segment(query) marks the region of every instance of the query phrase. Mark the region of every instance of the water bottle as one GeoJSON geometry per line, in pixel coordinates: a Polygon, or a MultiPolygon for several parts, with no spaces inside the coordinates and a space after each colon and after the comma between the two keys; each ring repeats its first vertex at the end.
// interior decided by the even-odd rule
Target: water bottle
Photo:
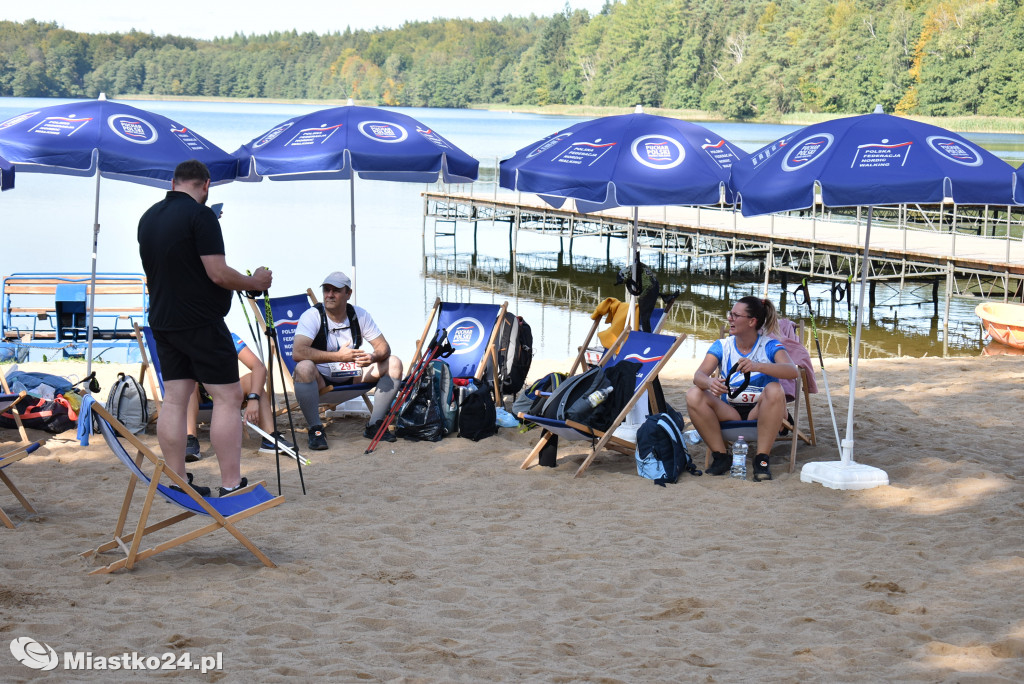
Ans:
{"type": "Polygon", "coordinates": [[[614,386],[607,386],[588,395],[587,399],[590,405],[595,408],[600,404],[605,401],[612,391],[614,386]]]}
{"type": "Polygon", "coordinates": [[[702,439],[699,433],[696,429],[692,429],[684,432],[684,440],[688,446],[695,446],[701,443],[702,439]]]}
{"type": "Polygon", "coordinates": [[[732,457],[731,476],[735,478],[746,479],[746,461],[748,450],[748,446],[743,436],[739,436],[733,445],[732,452],[732,457]]]}

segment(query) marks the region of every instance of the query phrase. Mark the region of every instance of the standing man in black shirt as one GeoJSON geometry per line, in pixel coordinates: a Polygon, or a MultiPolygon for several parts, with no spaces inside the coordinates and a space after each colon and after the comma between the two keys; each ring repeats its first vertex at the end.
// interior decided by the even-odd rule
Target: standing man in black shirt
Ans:
{"type": "MultiPolygon", "coordinates": [[[[176,166],[171,191],[141,217],[138,228],[140,255],[150,291],[149,323],[154,333],[164,381],[164,397],[158,421],[157,435],[166,464],[179,475],[191,481],[185,470],[186,417],[189,400],[197,381],[202,381],[214,401],[209,438],[218,458],[221,475],[221,497],[247,484],[240,472],[242,424],[239,412],[242,400],[234,342],[223,319],[229,313],[233,290],[268,290],[272,281],[271,271],[262,267],[247,277],[226,264],[224,243],[217,215],[206,205],[210,184],[210,174],[204,163],[192,159],[176,166]]],[[[192,486],[202,497],[210,494],[209,487],[192,486]]]]}

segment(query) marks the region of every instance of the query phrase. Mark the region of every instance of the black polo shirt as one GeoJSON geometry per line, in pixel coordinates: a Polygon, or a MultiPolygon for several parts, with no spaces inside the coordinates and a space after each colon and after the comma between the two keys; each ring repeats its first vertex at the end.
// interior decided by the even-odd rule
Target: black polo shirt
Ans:
{"type": "Polygon", "coordinates": [[[223,238],[218,219],[210,208],[197,202],[188,194],[171,190],[163,200],[155,204],[141,217],[138,227],[139,250],[150,293],[149,325],[156,330],[179,330],[200,327],[225,317],[230,309],[232,292],[217,285],[207,275],[201,256],[225,254],[223,238]]]}

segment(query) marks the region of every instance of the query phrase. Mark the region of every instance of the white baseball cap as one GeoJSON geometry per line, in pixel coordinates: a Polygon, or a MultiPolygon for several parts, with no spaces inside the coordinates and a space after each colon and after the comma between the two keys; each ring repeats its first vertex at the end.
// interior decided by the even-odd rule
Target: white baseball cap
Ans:
{"type": "Polygon", "coordinates": [[[340,289],[344,287],[351,289],[351,281],[349,277],[341,271],[337,271],[328,275],[323,281],[322,285],[330,285],[336,288],[340,289]]]}

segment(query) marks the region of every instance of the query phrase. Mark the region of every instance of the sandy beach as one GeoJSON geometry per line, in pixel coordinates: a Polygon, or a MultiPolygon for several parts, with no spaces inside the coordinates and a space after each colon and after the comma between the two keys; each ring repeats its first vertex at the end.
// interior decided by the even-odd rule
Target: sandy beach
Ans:
{"type": "MultiPolygon", "coordinates": [[[[856,457],[889,473],[890,486],[845,493],[799,481],[804,462],[838,459],[825,393],[812,396],[819,446],[799,449],[796,473],[787,473],[781,447],[776,449],[771,482],[688,476],[664,489],[638,477],[632,460],[605,451],[578,481],[571,475],[586,453],[585,443],[561,444],[558,468],[518,468],[538,434],[510,429],[477,443],[451,436],[438,443],[396,442],[365,456],[359,418],[336,419],[327,429],[330,452],[310,452],[303,496],[294,461],[281,460],[285,504],[238,525],[279,567],[269,570],[223,531],[150,558],[131,571],[88,576],[102,562],[78,557],[111,534],[129,475],[97,437],[84,449],[70,433],[52,436],[42,449],[6,470],[39,513],[30,517],[1,485],[0,504],[18,526],[0,530],[4,550],[0,586],[0,679],[7,682],[136,681],[139,672],[36,671],[16,661],[8,642],[28,636],[62,653],[82,650],[101,657],[221,656],[222,670],[164,673],[195,681],[583,682],[1018,682],[1024,680],[1024,487],[1020,455],[1024,367],[1019,356],[862,361],[857,390],[856,457]]],[[[242,473],[278,490],[274,456],[256,454],[257,440],[246,437],[242,473]]],[[[682,410],[696,360],[675,360],[663,377],[669,402],[682,410]]],[[[841,426],[845,424],[847,377],[843,361],[829,360],[829,380],[841,426]]],[[[199,483],[217,485],[215,457],[189,465],[199,483]]],[[[74,364],[29,364],[22,369],[84,375],[74,364]]],[[[120,366],[99,366],[103,398],[120,366]]],[[[537,361],[530,379],[569,363],[537,361]]],[[[18,433],[1,431],[5,452],[18,433]]],[[[154,426],[142,438],[156,446],[154,426]]]]}

